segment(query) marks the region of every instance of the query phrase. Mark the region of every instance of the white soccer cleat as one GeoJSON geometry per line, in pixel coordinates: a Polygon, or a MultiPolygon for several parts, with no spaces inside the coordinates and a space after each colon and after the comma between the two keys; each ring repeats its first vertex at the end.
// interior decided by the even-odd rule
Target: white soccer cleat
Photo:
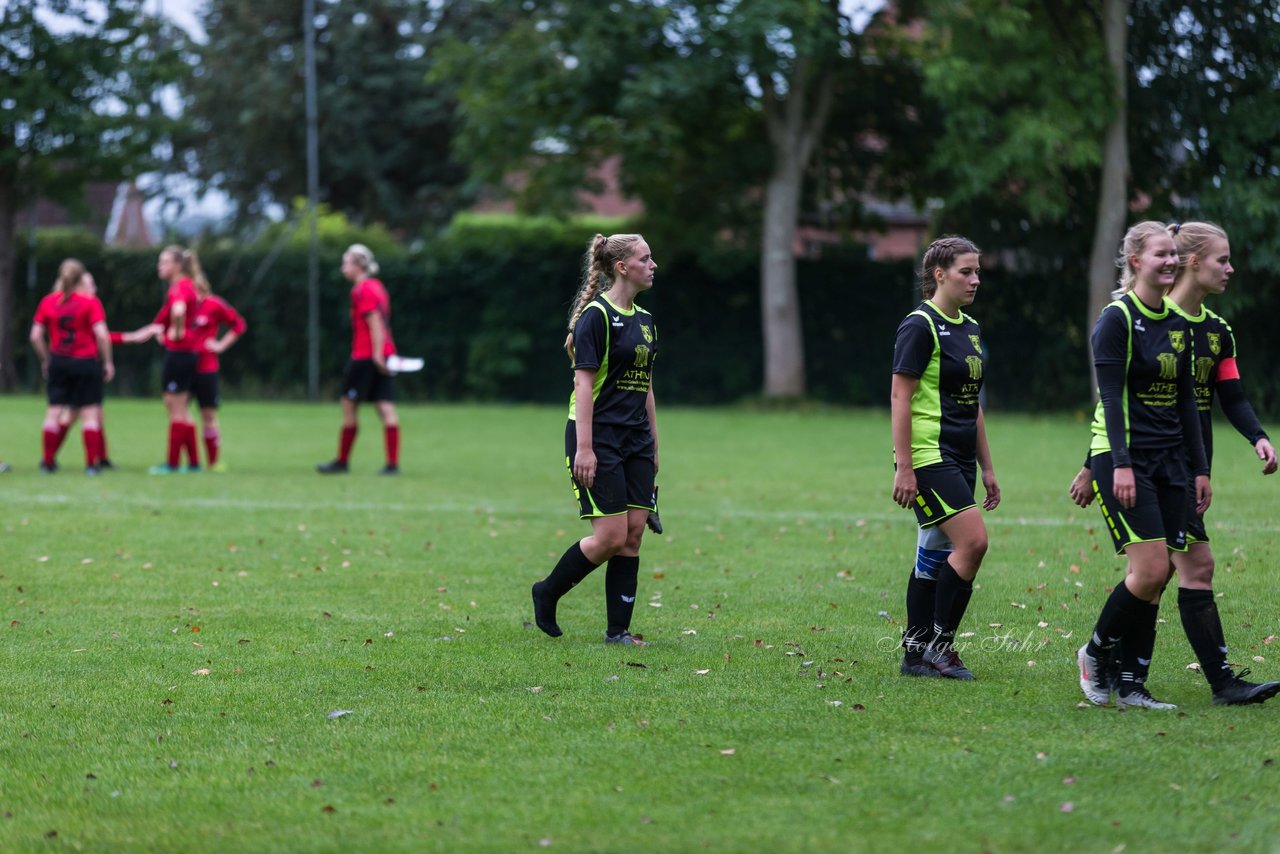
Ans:
{"type": "Polygon", "coordinates": [[[1094,705],[1107,705],[1110,701],[1110,691],[1097,659],[1087,653],[1087,643],[1078,649],[1077,658],[1080,676],[1079,681],[1080,687],[1086,698],[1094,705]]]}

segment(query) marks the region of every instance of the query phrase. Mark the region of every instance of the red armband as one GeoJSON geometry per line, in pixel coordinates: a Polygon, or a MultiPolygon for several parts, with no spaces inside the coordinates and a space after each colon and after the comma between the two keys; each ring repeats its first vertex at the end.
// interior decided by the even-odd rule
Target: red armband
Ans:
{"type": "Polygon", "coordinates": [[[109,340],[111,344],[115,345],[124,343],[124,334],[120,332],[109,332],[109,340]]]}
{"type": "Polygon", "coordinates": [[[1219,364],[1217,374],[1216,381],[1220,382],[1230,380],[1240,380],[1240,375],[1235,357],[1229,357],[1222,360],[1219,364]]]}

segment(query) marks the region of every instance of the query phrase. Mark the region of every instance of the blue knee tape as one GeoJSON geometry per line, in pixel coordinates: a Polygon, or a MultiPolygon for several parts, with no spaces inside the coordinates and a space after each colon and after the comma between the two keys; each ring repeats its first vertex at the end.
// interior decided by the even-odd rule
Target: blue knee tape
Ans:
{"type": "Polygon", "coordinates": [[[929,580],[936,580],[938,571],[952,553],[951,549],[929,549],[922,547],[918,547],[915,567],[913,571],[917,578],[929,580]]]}

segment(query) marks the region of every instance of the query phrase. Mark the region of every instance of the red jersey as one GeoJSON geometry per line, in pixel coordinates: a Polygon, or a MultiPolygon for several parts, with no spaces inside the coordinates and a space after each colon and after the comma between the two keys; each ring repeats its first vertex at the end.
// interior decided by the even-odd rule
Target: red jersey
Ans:
{"type": "Polygon", "coordinates": [[[164,331],[163,345],[168,350],[176,352],[197,352],[201,344],[192,333],[192,320],[197,301],[197,294],[194,283],[188,278],[182,278],[170,285],[165,304],[154,319],[153,323],[163,325],[164,331]],[[170,338],[170,322],[173,304],[180,301],[186,303],[186,312],[183,337],[179,339],[170,338]]]}
{"type": "Polygon", "coordinates": [[[368,313],[376,312],[381,316],[385,333],[385,338],[382,355],[386,357],[396,353],[390,327],[390,302],[383,283],[373,277],[358,282],[351,290],[351,315],[353,330],[351,359],[372,359],[372,343],[367,318],[368,313]]]}
{"type": "Polygon", "coordinates": [[[227,326],[238,335],[242,335],[247,327],[245,320],[228,302],[213,294],[199,301],[190,316],[190,333],[198,342],[199,356],[196,369],[198,373],[216,373],[219,369],[219,354],[207,350],[206,343],[218,337],[220,327],[227,326]]]}
{"type": "Polygon", "coordinates": [[[65,298],[62,293],[52,293],[44,297],[39,304],[34,319],[35,323],[43,325],[48,330],[51,355],[83,359],[99,357],[97,342],[93,332],[94,323],[105,322],[105,310],[97,297],[73,292],[65,298]]]}

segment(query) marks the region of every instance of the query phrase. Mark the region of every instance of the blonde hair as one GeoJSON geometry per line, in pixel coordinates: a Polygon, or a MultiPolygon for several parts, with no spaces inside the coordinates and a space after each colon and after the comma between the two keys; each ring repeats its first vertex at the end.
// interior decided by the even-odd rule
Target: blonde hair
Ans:
{"type": "Polygon", "coordinates": [[[344,254],[351,254],[357,259],[360,265],[365,272],[372,276],[378,274],[380,267],[374,257],[373,253],[366,245],[357,243],[349,246],[344,254]]]}
{"type": "Polygon", "coordinates": [[[1210,243],[1217,238],[1228,242],[1228,237],[1224,229],[1214,223],[1194,221],[1180,224],[1170,224],[1167,228],[1168,233],[1173,237],[1179,258],[1179,279],[1186,270],[1192,258],[1204,255],[1210,243]]]}
{"type": "Polygon", "coordinates": [[[208,297],[212,292],[212,288],[203,270],[195,251],[175,244],[171,244],[162,250],[162,254],[169,254],[177,261],[181,274],[192,280],[200,297],[208,297]]]}
{"type": "Polygon", "coordinates": [[[58,276],[53,287],[53,292],[61,294],[61,302],[65,302],[70,296],[73,290],[79,283],[87,271],[83,263],[73,258],[68,258],[60,263],[58,276]]]}
{"type": "Polygon", "coordinates": [[[574,357],[573,331],[577,321],[586,307],[597,295],[610,289],[614,282],[613,265],[629,256],[635,245],[644,240],[640,234],[619,234],[608,236],[596,234],[592,239],[584,256],[582,278],[568,317],[568,335],[563,346],[571,361],[574,357]]]}
{"type": "Polygon", "coordinates": [[[1111,294],[1112,299],[1117,299],[1134,288],[1136,281],[1136,272],[1130,260],[1133,256],[1140,255],[1149,239],[1155,235],[1168,235],[1165,224],[1157,221],[1143,221],[1132,226],[1126,233],[1122,241],[1120,252],[1115,262],[1117,267],[1121,271],[1118,281],[1118,286],[1111,294]]]}
{"type": "Polygon", "coordinates": [[[947,235],[932,242],[926,249],[918,275],[918,282],[923,298],[928,299],[933,296],[937,288],[936,269],[948,270],[960,255],[971,253],[980,254],[979,248],[969,239],[954,235],[947,235]]]}

